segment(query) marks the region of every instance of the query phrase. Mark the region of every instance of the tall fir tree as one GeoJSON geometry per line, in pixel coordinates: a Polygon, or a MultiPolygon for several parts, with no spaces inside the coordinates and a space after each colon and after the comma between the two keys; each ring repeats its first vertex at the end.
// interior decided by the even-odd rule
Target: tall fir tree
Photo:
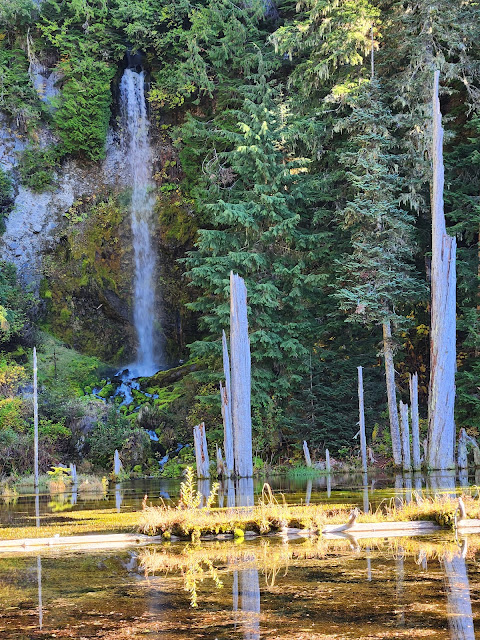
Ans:
{"type": "Polygon", "coordinates": [[[209,228],[200,229],[196,250],[189,255],[187,262],[191,282],[202,290],[202,294],[192,306],[200,314],[209,339],[193,344],[193,352],[200,355],[219,352],[221,331],[229,327],[228,279],[231,269],[245,278],[248,294],[250,336],[253,366],[252,374],[254,418],[258,436],[267,447],[279,441],[283,415],[289,400],[305,381],[309,368],[311,348],[320,330],[314,304],[323,280],[315,271],[316,260],[323,247],[322,238],[316,233],[308,210],[309,200],[314,198],[315,189],[305,161],[291,156],[288,151],[288,114],[279,105],[280,92],[265,76],[262,59],[259,55],[259,70],[242,89],[244,96],[242,108],[231,112],[221,131],[209,129],[192,120],[183,130],[187,138],[199,135],[199,127],[204,140],[222,144],[224,151],[211,150],[204,162],[206,188],[204,194],[204,215],[209,228]]]}
{"type": "Polygon", "coordinates": [[[383,345],[393,455],[395,464],[400,466],[402,459],[398,412],[396,403],[393,328],[406,323],[401,311],[402,306],[419,296],[419,283],[412,268],[413,218],[398,205],[404,181],[399,171],[402,161],[391,133],[394,126],[394,119],[390,111],[383,103],[381,86],[373,76],[370,81],[363,81],[357,90],[345,99],[352,113],[338,122],[337,128],[348,133],[348,145],[340,159],[347,170],[346,177],[350,187],[350,198],[341,214],[342,223],[351,231],[351,253],[343,257],[339,269],[341,288],[336,295],[342,309],[348,313],[348,320],[373,325],[382,325],[383,345]]]}

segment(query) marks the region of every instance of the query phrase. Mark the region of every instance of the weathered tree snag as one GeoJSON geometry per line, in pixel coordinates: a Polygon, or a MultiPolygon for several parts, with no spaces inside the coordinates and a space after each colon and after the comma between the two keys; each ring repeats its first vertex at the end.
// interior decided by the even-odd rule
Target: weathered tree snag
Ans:
{"type": "Polygon", "coordinates": [[[362,464],[362,470],[367,473],[367,461],[366,440],[365,425],[364,404],[363,381],[363,371],[361,365],[356,369],[358,369],[358,387],[359,409],[359,417],[360,439],[361,454],[362,464]]]}
{"type": "Polygon", "coordinates": [[[34,486],[39,487],[39,476],[38,453],[39,455],[38,446],[38,395],[37,372],[37,361],[36,347],[33,348],[33,382],[34,426],[34,486]]]}
{"type": "Polygon", "coordinates": [[[458,466],[459,470],[466,469],[468,468],[467,441],[465,428],[461,428],[458,440],[457,456],[458,466]]]}
{"type": "Polygon", "coordinates": [[[209,460],[206,436],[205,424],[201,423],[200,425],[196,425],[193,430],[194,436],[194,444],[196,460],[197,473],[197,477],[201,479],[209,479],[209,460]]]}
{"type": "Polygon", "coordinates": [[[247,292],[245,284],[241,277],[231,272],[230,279],[231,304],[230,309],[230,337],[232,418],[235,474],[240,477],[253,477],[252,438],[251,409],[251,369],[250,346],[248,334],[247,305],[247,292]]]}
{"type": "Polygon", "coordinates": [[[432,201],[432,256],[431,279],[431,333],[428,444],[428,466],[432,469],[449,469],[454,468],[455,425],[454,420],[456,350],[456,269],[455,265],[456,239],[446,234],[443,199],[444,179],[443,150],[443,131],[438,93],[439,89],[439,70],[434,73],[433,106],[433,168],[432,201]]]}
{"type": "Polygon", "coordinates": [[[465,432],[465,435],[466,443],[471,445],[473,452],[474,460],[474,464],[476,468],[480,467],[480,448],[476,439],[469,435],[465,432]]]}
{"type": "Polygon", "coordinates": [[[311,478],[307,480],[306,492],[305,499],[305,505],[309,506],[311,499],[311,495],[313,486],[313,482],[311,478]]]}
{"type": "Polygon", "coordinates": [[[406,471],[411,471],[410,439],[409,430],[409,411],[408,405],[400,401],[401,428],[402,446],[403,468],[406,471]]]}
{"type": "Polygon", "coordinates": [[[231,477],[234,471],[234,448],[233,437],[232,414],[232,399],[230,373],[230,363],[226,336],[224,330],[222,333],[223,363],[225,381],[225,387],[222,395],[222,385],[221,388],[222,410],[222,415],[224,423],[224,445],[226,472],[228,477],[231,477]]]}
{"type": "Polygon", "coordinates": [[[331,472],[331,466],[329,450],[327,449],[325,450],[326,464],[326,471],[329,475],[331,472]]]}
{"type": "Polygon", "coordinates": [[[412,445],[413,455],[413,470],[418,472],[421,468],[420,438],[419,423],[418,396],[418,373],[409,376],[411,412],[412,445]]]}
{"type": "Polygon", "coordinates": [[[312,466],[310,453],[308,447],[308,445],[306,441],[303,441],[303,450],[307,467],[311,467],[312,466]]]}
{"type": "Polygon", "coordinates": [[[221,477],[225,477],[225,465],[223,459],[221,447],[220,448],[217,443],[216,448],[216,454],[217,472],[217,476],[221,477]]]}
{"type": "Polygon", "coordinates": [[[114,453],[114,467],[113,472],[114,470],[114,475],[117,476],[119,475],[122,469],[122,465],[119,454],[118,450],[116,449],[114,453]]]}
{"type": "Polygon", "coordinates": [[[475,640],[475,634],[470,594],[470,589],[465,559],[467,551],[467,541],[465,538],[462,543],[462,549],[460,553],[452,554],[446,553],[443,560],[446,582],[447,604],[447,614],[451,638],[458,640],[475,640]]]}
{"type": "Polygon", "coordinates": [[[395,466],[401,467],[402,462],[402,449],[396,395],[395,375],[392,337],[390,321],[383,322],[383,341],[386,381],[389,416],[391,438],[392,442],[392,452],[395,466]]]}

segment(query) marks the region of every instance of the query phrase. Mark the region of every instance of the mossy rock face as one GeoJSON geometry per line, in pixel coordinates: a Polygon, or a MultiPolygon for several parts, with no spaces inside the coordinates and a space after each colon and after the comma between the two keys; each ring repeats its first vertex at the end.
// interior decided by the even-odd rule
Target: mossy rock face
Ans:
{"type": "Polygon", "coordinates": [[[159,372],[153,376],[146,378],[142,378],[139,380],[141,389],[146,391],[152,395],[158,393],[158,388],[161,388],[169,386],[179,381],[187,375],[197,370],[198,365],[194,362],[190,362],[174,368],[159,372]]]}
{"type": "Polygon", "coordinates": [[[134,331],[131,319],[131,282],[133,274],[130,224],[128,208],[120,202],[120,197],[110,194],[101,199],[91,194],[76,201],[65,215],[65,223],[57,237],[57,244],[52,254],[45,257],[47,276],[42,288],[51,295],[44,297],[47,309],[47,324],[56,335],[79,351],[113,363],[118,363],[134,355],[134,331]]]}

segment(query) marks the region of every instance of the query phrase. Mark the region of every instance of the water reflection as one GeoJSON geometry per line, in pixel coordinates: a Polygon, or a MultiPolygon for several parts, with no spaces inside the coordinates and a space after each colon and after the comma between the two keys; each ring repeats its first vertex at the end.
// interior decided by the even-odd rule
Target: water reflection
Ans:
{"type": "Polygon", "coordinates": [[[480,610],[480,570],[474,559],[480,548],[480,537],[471,537],[469,549],[465,540],[459,546],[452,538],[440,543],[437,539],[418,541],[414,539],[355,541],[357,552],[350,553],[348,540],[314,540],[283,544],[265,540],[237,545],[233,543],[210,543],[202,546],[174,545],[111,553],[54,555],[55,550],[41,558],[23,554],[14,558],[0,556],[0,592],[3,604],[0,625],[1,640],[17,640],[22,637],[36,637],[34,627],[42,630],[42,637],[81,638],[102,638],[139,640],[152,634],[160,640],[186,640],[194,629],[205,640],[219,638],[258,640],[262,637],[295,638],[381,638],[389,628],[391,637],[425,637],[444,640],[448,624],[451,640],[474,640],[474,621],[480,610]]]}
{"type": "Polygon", "coordinates": [[[448,622],[450,630],[450,636],[452,640],[475,640],[475,635],[470,594],[470,589],[465,558],[468,550],[466,537],[462,542],[460,550],[456,553],[446,553],[443,557],[443,563],[445,575],[445,583],[447,599],[447,610],[448,622]]]}
{"type": "Polygon", "coordinates": [[[239,625],[243,632],[243,636],[244,640],[259,640],[260,636],[260,597],[259,574],[258,569],[250,568],[234,572],[233,585],[233,610],[237,615],[234,617],[235,621],[235,629],[239,625]],[[238,608],[239,601],[241,605],[240,610],[238,608]]]}

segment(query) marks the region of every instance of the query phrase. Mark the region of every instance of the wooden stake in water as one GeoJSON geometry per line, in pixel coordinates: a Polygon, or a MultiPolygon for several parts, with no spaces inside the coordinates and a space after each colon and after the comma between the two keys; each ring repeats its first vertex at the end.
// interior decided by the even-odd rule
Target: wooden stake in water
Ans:
{"type": "Polygon", "coordinates": [[[206,436],[205,424],[201,423],[200,425],[195,426],[193,430],[194,436],[194,445],[196,458],[197,474],[199,479],[209,479],[209,460],[206,436]]]}
{"type": "Polygon", "coordinates": [[[419,427],[418,393],[418,373],[409,376],[411,415],[412,443],[413,457],[413,470],[416,471],[421,470],[420,436],[419,427]]]}
{"type": "Polygon", "coordinates": [[[403,468],[406,472],[411,470],[410,440],[409,427],[409,410],[408,405],[400,401],[401,430],[402,442],[402,446],[403,468]]]}
{"type": "Polygon", "coordinates": [[[308,445],[306,441],[303,441],[303,450],[307,467],[311,467],[312,466],[310,453],[308,447],[308,445]]]}
{"type": "Polygon", "coordinates": [[[39,470],[38,457],[39,453],[38,446],[38,395],[37,372],[37,359],[36,347],[33,348],[33,392],[34,414],[34,486],[39,487],[39,470]]]}
{"type": "Polygon", "coordinates": [[[230,343],[232,416],[235,473],[239,477],[253,477],[252,437],[251,408],[251,366],[250,345],[248,333],[247,306],[247,290],[243,279],[238,275],[231,272],[230,277],[230,343]]]}
{"type": "Polygon", "coordinates": [[[232,413],[232,402],[231,381],[230,362],[228,350],[227,339],[224,330],[222,336],[223,365],[225,380],[225,388],[220,383],[222,410],[222,414],[224,426],[224,448],[226,473],[229,478],[234,474],[234,445],[233,436],[232,413]]]}
{"type": "Polygon", "coordinates": [[[361,366],[356,369],[358,369],[358,387],[359,409],[360,444],[361,450],[362,468],[363,472],[367,473],[367,461],[366,438],[365,425],[364,402],[363,379],[363,370],[361,366]]]}

